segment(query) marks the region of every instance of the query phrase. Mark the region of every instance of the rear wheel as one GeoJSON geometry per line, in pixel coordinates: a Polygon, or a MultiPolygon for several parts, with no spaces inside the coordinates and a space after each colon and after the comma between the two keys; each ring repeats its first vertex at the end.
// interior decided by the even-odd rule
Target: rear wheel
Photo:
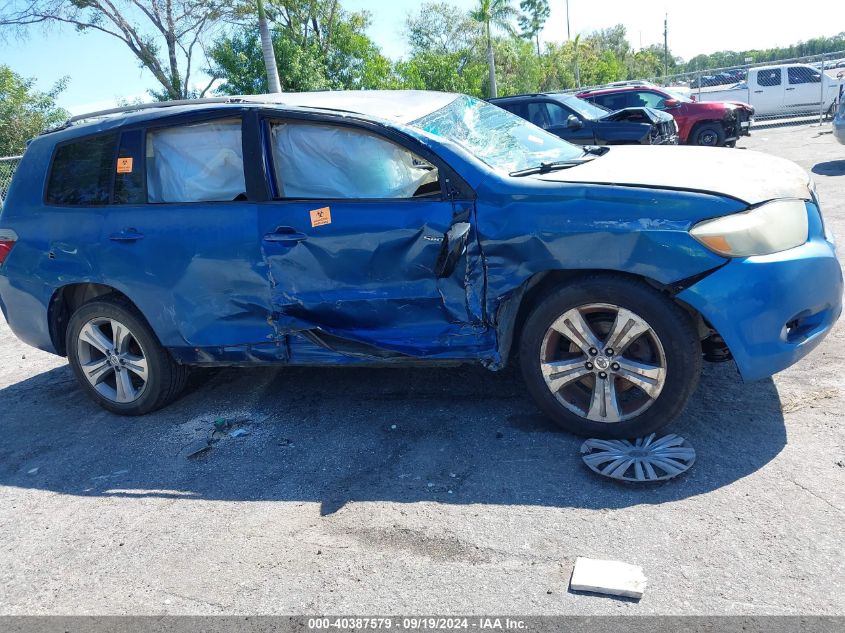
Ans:
{"type": "Polygon", "coordinates": [[[69,362],[83,390],[105,409],[123,415],[142,415],[162,407],[174,400],[182,390],[189,372],[188,368],[177,364],[162,346],[149,326],[130,304],[117,298],[106,297],[84,304],[72,315],[68,326],[66,346],[69,362]]]}
{"type": "Polygon", "coordinates": [[[695,132],[692,144],[701,146],[716,147],[724,145],[725,136],[724,131],[720,125],[716,124],[706,124],[699,127],[695,132]]]}
{"type": "Polygon", "coordinates": [[[571,283],[550,295],[537,306],[526,321],[520,345],[520,363],[527,386],[540,407],[563,428],[575,434],[609,438],[630,438],[644,435],[665,426],[680,414],[697,385],[701,366],[700,345],[689,316],[661,293],[644,283],[619,277],[595,276],[571,283]]]}

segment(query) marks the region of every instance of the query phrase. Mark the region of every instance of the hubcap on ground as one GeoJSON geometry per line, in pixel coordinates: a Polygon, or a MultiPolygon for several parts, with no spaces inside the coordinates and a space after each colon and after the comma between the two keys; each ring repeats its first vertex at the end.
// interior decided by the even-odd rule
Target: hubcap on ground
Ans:
{"type": "Polygon", "coordinates": [[[142,395],[148,379],[147,358],[140,344],[128,327],[116,320],[105,318],[95,318],[84,325],[80,332],[77,343],[77,354],[84,376],[100,395],[116,403],[125,404],[135,401],[142,395]]]}
{"type": "Polygon", "coordinates": [[[659,397],[666,380],[666,359],[662,344],[649,324],[640,316],[624,308],[610,304],[589,304],[568,310],[554,322],[545,335],[540,352],[540,368],[547,386],[558,400],[568,409],[579,416],[595,422],[613,423],[625,421],[643,413],[659,397]]]}

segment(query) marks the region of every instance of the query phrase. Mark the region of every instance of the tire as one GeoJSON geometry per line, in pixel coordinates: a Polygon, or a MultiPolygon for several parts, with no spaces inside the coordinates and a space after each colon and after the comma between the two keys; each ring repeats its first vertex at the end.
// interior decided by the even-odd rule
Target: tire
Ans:
{"type": "Polygon", "coordinates": [[[84,304],[74,312],[69,321],[66,337],[66,347],[70,365],[83,390],[103,408],[121,415],[138,416],[160,409],[175,400],[184,387],[189,374],[189,368],[176,363],[166,349],[162,347],[153,331],[139,312],[127,301],[115,296],[105,296],[84,304]]]}
{"type": "Polygon", "coordinates": [[[657,290],[643,282],[613,275],[594,275],[571,282],[547,295],[534,308],[526,320],[521,334],[519,350],[521,371],[529,391],[541,409],[563,429],[578,435],[605,438],[636,438],[655,431],[667,425],[682,412],[698,384],[702,361],[700,342],[692,320],[687,313],[657,290]],[[578,314],[592,333],[576,343],[575,330],[566,324],[578,322],[578,314]],[[623,347],[609,351],[605,345],[614,341],[623,347]],[[644,379],[631,371],[643,372],[644,379]],[[598,347],[588,346],[591,339],[598,347]]]}
{"type": "Polygon", "coordinates": [[[696,129],[692,142],[693,145],[713,147],[720,147],[724,145],[725,138],[725,134],[721,125],[717,124],[705,124],[696,129]]]}

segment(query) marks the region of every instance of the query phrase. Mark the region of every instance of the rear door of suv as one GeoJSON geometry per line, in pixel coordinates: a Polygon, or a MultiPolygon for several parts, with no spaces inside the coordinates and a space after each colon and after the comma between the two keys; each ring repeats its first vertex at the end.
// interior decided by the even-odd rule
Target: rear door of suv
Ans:
{"type": "Polygon", "coordinates": [[[271,312],[267,277],[260,260],[255,203],[249,200],[249,178],[244,166],[250,163],[251,144],[244,142],[242,113],[238,109],[229,113],[211,112],[121,131],[113,166],[113,191],[111,204],[104,209],[101,241],[95,253],[102,281],[125,293],[140,308],[166,347],[185,347],[195,359],[202,360],[202,348],[223,348],[255,343],[272,348],[272,330],[267,321],[271,312]]]}

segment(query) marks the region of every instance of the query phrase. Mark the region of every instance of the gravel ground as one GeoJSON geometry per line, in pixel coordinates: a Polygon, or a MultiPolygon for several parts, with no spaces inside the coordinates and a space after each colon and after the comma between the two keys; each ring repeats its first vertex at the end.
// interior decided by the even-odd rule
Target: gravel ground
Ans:
{"type": "MultiPolygon", "coordinates": [[[[845,614],[845,530],[845,428],[842,423],[845,328],[841,323],[813,355],[771,380],[742,385],[732,364],[708,366],[690,408],[670,429],[687,437],[699,453],[688,475],[660,486],[630,487],[600,480],[579,462],[579,439],[555,430],[526,398],[518,375],[473,368],[427,370],[295,369],[227,370],[205,376],[175,406],[141,419],[124,419],[99,410],[78,390],[65,361],[21,345],[2,322],[0,336],[0,614],[125,614],[372,613],[662,614],[845,614]],[[576,556],[615,559],[641,565],[650,581],[641,602],[568,593],[569,576],[576,556]],[[218,416],[234,421],[249,434],[220,440],[207,454],[188,460],[191,444],[209,434],[218,416]]],[[[815,173],[827,220],[841,241],[845,239],[845,149],[835,143],[826,126],[763,130],[739,145],[788,157],[815,173]]]]}

